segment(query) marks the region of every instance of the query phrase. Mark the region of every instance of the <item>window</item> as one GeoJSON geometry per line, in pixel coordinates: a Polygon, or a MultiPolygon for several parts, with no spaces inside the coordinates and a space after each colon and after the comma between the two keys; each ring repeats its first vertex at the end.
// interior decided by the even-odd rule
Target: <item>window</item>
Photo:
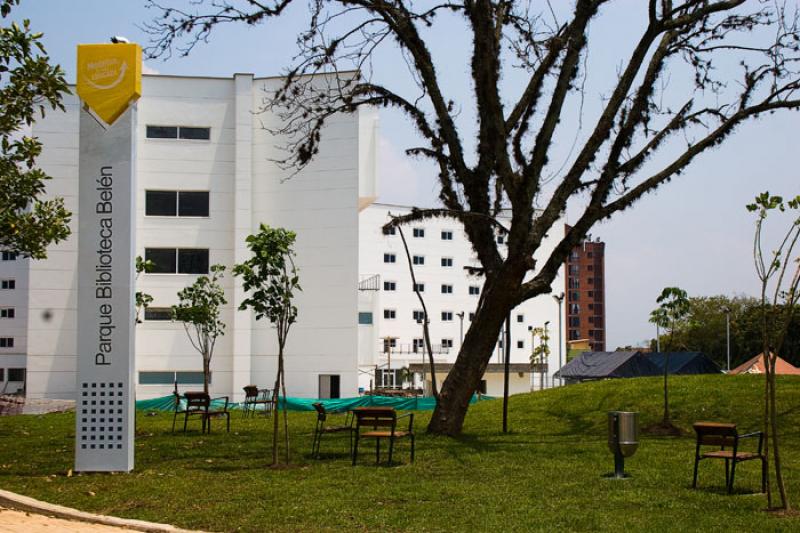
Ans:
{"type": "MultiPolygon", "coordinates": [[[[139,384],[144,385],[172,385],[176,383],[179,385],[202,385],[204,382],[204,376],[202,371],[139,371],[139,384]]],[[[209,382],[210,384],[213,373],[209,374],[209,382]]]]}
{"type": "Polygon", "coordinates": [[[18,258],[18,254],[17,252],[9,251],[3,251],[2,254],[2,260],[5,261],[14,261],[18,258]]]}
{"type": "Polygon", "coordinates": [[[441,231],[441,240],[453,240],[453,232],[448,230],[445,230],[441,231]]]}
{"type": "Polygon", "coordinates": [[[496,240],[497,244],[504,244],[505,242],[505,237],[501,235],[500,235],[496,237],[496,240]]]}
{"type": "Polygon", "coordinates": [[[167,307],[146,307],[144,314],[144,320],[149,321],[168,321],[172,320],[172,312],[171,308],[167,307]]]}
{"type": "Polygon", "coordinates": [[[480,293],[480,287],[478,286],[469,286],[468,293],[469,291],[469,295],[479,295],[480,293]]]}
{"type": "Polygon", "coordinates": [[[401,386],[399,370],[395,369],[376,369],[375,379],[376,387],[379,388],[393,388],[401,386]]]}
{"type": "Polygon", "coordinates": [[[178,191],[178,216],[185,217],[209,217],[209,191],[178,191]]]}
{"type": "Polygon", "coordinates": [[[442,284],[441,287],[441,293],[444,294],[452,294],[453,292],[453,285],[449,284],[442,284]]]}
{"type": "Polygon", "coordinates": [[[26,370],[23,368],[8,368],[8,382],[24,382],[25,380],[26,370]]]}
{"type": "Polygon", "coordinates": [[[12,337],[0,337],[0,348],[13,348],[14,346],[14,338],[12,337]]]}
{"type": "Polygon", "coordinates": [[[189,248],[185,249],[163,248],[145,248],[145,259],[153,262],[152,273],[207,274],[209,271],[209,253],[208,249],[195,249],[189,248]]]}
{"type": "Polygon", "coordinates": [[[209,191],[146,191],[145,196],[146,203],[145,210],[145,216],[169,216],[192,217],[209,217],[209,191]]]}
{"type": "Polygon", "coordinates": [[[169,126],[147,125],[146,130],[146,137],[157,139],[176,139],[199,140],[210,140],[210,128],[206,127],[169,126]]]}
{"type": "Polygon", "coordinates": [[[384,353],[389,352],[391,348],[396,348],[397,344],[397,338],[392,337],[388,337],[383,339],[383,351],[384,353]]]}
{"type": "Polygon", "coordinates": [[[522,314],[518,314],[517,316],[516,314],[516,319],[517,323],[524,323],[524,315],[522,314]]]}
{"type": "Polygon", "coordinates": [[[386,291],[396,291],[396,282],[392,281],[384,281],[383,286],[383,290],[386,291]]]}
{"type": "Polygon", "coordinates": [[[571,316],[573,317],[569,317],[569,326],[574,327],[580,327],[580,317],[576,316],[571,316]]]}
{"type": "Polygon", "coordinates": [[[413,237],[418,238],[424,238],[425,234],[425,229],[423,228],[413,228],[412,233],[413,237]]]}
{"type": "Polygon", "coordinates": [[[414,321],[420,321],[424,320],[424,312],[421,310],[414,310],[412,313],[412,317],[414,321]]]}
{"type": "Polygon", "coordinates": [[[588,284],[592,285],[594,281],[594,278],[588,278],[587,280],[588,284]]]}
{"type": "Polygon", "coordinates": [[[593,271],[593,265],[589,264],[591,265],[587,265],[587,270],[589,271],[593,271]]]}
{"type": "Polygon", "coordinates": [[[392,253],[384,253],[383,258],[383,262],[386,263],[396,263],[396,255],[392,253]]]}
{"type": "Polygon", "coordinates": [[[4,368],[0,368],[0,382],[4,382],[5,381],[4,376],[5,378],[5,370],[4,368]]]}
{"type": "Polygon", "coordinates": [[[443,338],[445,339],[441,339],[441,344],[442,348],[453,348],[453,340],[451,339],[443,338]]]}
{"type": "Polygon", "coordinates": [[[15,318],[15,308],[11,307],[7,308],[0,308],[0,318],[4,318],[11,319],[15,318]]]}
{"type": "Polygon", "coordinates": [[[393,226],[389,227],[386,227],[382,228],[382,233],[385,235],[395,235],[396,233],[396,228],[393,226]]]}
{"type": "Polygon", "coordinates": [[[394,309],[384,309],[383,311],[383,315],[384,319],[386,319],[391,320],[396,319],[396,310],[394,309]]]}
{"type": "Polygon", "coordinates": [[[572,314],[576,314],[580,313],[580,308],[579,304],[569,304],[569,313],[572,314]]]}
{"type": "Polygon", "coordinates": [[[340,375],[329,375],[321,374],[318,378],[318,383],[319,387],[318,394],[318,398],[325,399],[333,399],[340,398],[340,375]]]}
{"type": "Polygon", "coordinates": [[[453,312],[449,311],[442,311],[441,314],[441,320],[444,321],[452,321],[453,319],[453,312]]]}
{"type": "Polygon", "coordinates": [[[425,290],[425,284],[421,282],[419,283],[415,283],[413,288],[414,292],[424,292],[425,290]]]}
{"type": "Polygon", "coordinates": [[[412,349],[413,347],[413,352],[416,353],[421,350],[423,349],[423,339],[421,338],[414,338],[412,342],[413,342],[412,349]]]}
{"type": "Polygon", "coordinates": [[[569,339],[572,340],[578,340],[579,338],[579,334],[578,330],[569,330],[569,339]]]}
{"type": "Polygon", "coordinates": [[[358,312],[358,323],[361,325],[369,325],[373,324],[373,314],[370,312],[358,312]]]}
{"type": "Polygon", "coordinates": [[[412,259],[413,264],[416,265],[424,265],[425,263],[425,257],[423,256],[414,255],[412,259]]]}
{"type": "Polygon", "coordinates": [[[569,300],[573,300],[573,301],[581,299],[579,297],[579,292],[575,291],[569,291],[569,300]]]}
{"type": "Polygon", "coordinates": [[[441,266],[444,267],[452,267],[453,265],[453,258],[444,257],[442,258],[441,259],[441,266]]]}
{"type": "Polygon", "coordinates": [[[569,267],[569,273],[572,274],[578,274],[579,272],[579,265],[575,264],[570,264],[569,267]]]}
{"type": "Polygon", "coordinates": [[[577,278],[570,277],[568,283],[568,287],[571,289],[579,289],[580,287],[579,279],[577,278]]]}
{"type": "Polygon", "coordinates": [[[517,340],[517,341],[516,345],[518,349],[523,349],[524,347],[524,340],[517,340]]]}
{"type": "Polygon", "coordinates": [[[5,279],[1,281],[0,282],[0,289],[7,290],[11,290],[15,289],[15,280],[13,279],[5,279]]]}
{"type": "Polygon", "coordinates": [[[594,292],[592,291],[588,291],[588,297],[592,298],[594,296],[594,292]]]}

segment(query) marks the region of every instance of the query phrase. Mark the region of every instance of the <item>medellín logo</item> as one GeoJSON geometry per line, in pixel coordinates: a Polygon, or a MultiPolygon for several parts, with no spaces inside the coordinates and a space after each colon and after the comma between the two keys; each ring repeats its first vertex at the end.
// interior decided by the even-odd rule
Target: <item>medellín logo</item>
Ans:
{"type": "Polygon", "coordinates": [[[97,117],[110,126],[123,114],[130,104],[141,96],[141,47],[136,44],[87,44],[78,46],[77,85],[78,95],[97,117]]]}

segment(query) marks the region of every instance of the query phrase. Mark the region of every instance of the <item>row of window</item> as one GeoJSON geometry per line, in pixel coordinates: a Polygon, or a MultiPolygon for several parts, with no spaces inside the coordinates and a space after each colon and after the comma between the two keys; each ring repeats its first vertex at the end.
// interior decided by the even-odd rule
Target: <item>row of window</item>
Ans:
{"type": "MultiPolygon", "coordinates": [[[[397,262],[397,255],[394,253],[383,253],[383,262],[388,264],[392,264],[397,262]]],[[[412,264],[419,266],[425,266],[425,256],[419,255],[412,255],[412,264]]],[[[440,263],[442,267],[454,267],[453,258],[449,257],[441,257],[440,263]]]]}
{"type": "Polygon", "coordinates": [[[0,289],[5,290],[14,290],[16,287],[15,280],[13,279],[2,279],[4,280],[0,280],[0,289]]]}
{"type": "Polygon", "coordinates": [[[172,139],[195,140],[210,140],[210,127],[204,127],[174,126],[154,125],[146,125],[146,137],[156,139],[172,139]]]}
{"type": "Polygon", "coordinates": [[[14,346],[14,340],[16,340],[12,337],[0,337],[0,348],[13,348],[14,346]]]}
{"type": "MultiPolygon", "coordinates": [[[[397,290],[397,283],[394,281],[383,281],[383,290],[387,292],[392,292],[397,290]]],[[[441,284],[440,287],[441,294],[453,294],[453,284],[441,284]]],[[[426,286],[425,282],[418,282],[413,285],[412,291],[417,292],[425,292],[426,286]]],[[[468,295],[480,295],[480,286],[468,286],[468,295]]]]}
{"type": "Polygon", "coordinates": [[[163,190],[147,190],[145,193],[145,215],[150,216],[187,217],[209,217],[209,191],[185,191],[163,190]]]}
{"type": "Polygon", "coordinates": [[[13,261],[17,259],[18,257],[18,252],[10,251],[2,251],[2,261],[13,261]]]}
{"type": "MultiPolygon", "coordinates": [[[[412,236],[415,238],[424,238],[426,233],[425,228],[417,227],[412,229],[412,236]]],[[[440,234],[441,240],[453,240],[453,232],[449,230],[442,230],[440,234]]],[[[505,235],[498,235],[496,238],[496,242],[499,244],[505,244],[505,235]]],[[[393,235],[397,232],[393,226],[387,230],[383,232],[388,235],[393,235]]]]}
{"type": "MultiPolygon", "coordinates": [[[[383,339],[383,352],[387,352],[392,348],[396,348],[397,346],[398,337],[392,337],[383,339]]],[[[412,338],[412,351],[415,352],[421,351],[424,347],[424,342],[423,338],[412,338]]],[[[449,338],[442,338],[440,344],[441,348],[453,348],[454,346],[453,339],[449,338]]],[[[525,349],[525,340],[516,340],[516,347],[519,349],[525,349]]],[[[503,344],[502,340],[499,340],[498,345],[502,350],[503,344]]]]}
{"type": "MultiPolygon", "coordinates": [[[[139,371],[139,384],[144,385],[173,385],[177,383],[179,385],[203,385],[204,381],[204,376],[202,371],[139,371]]],[[[209,376],[209,383],[211,383],[212,373],[209,376]]]]}
{"type": "Polygon", "coordinates": [[[15,318],[15,308],[11,307],[6,307],[4,308],[0,308],[0,319],[11,319],[15,318]]]}
{"type": "Polygon", "coordinates": [[[0,368],[0,382],[24,382],[26,373],[25,368],[7,368],[7,381],[6,378],[6,368],[0,368]]]}
{"type": "Polygon", "coordinates": [[[185,248],[145,248],[145,260],[152,262],[153,267],[150,273],[183,274],[208,274],[209,270],[209,249],[185,248]]]}
{"type": "MultiPolygon", "coordinates": [[[[359,312],[359,324],[372,324],[372,312],[359,312]]],[[[454,321],[454,316],[459,316],[458,314],[448,310],[441,311],[441,321],[446,322],[454,321]]],[[[397,318],[397,310],[388,308],[383,310],[383,318],[387,320],[393,320],[397,318]]],[[[420,310],[412,310],[412,320],[419,322],[424,319],[424,311],[420,310]]],[[[517,314],[516,319],[517,323],[524,323],[525,319],[523,314],[517,314]]],[[[474,320],[475,313],[471,312],[467,315],[470,322],[474,320]]]]}

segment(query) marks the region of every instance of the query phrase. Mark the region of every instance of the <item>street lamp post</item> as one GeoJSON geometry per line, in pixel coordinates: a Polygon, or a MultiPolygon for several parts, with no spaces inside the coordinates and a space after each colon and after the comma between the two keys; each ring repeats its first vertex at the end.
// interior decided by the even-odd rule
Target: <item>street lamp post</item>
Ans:
{"type": "Polygon", "coordinates": [[[543,366],[542,369],[542,382],[540,388],[543,391],[546,379],[547,371],[549,369],[549,344],[548,327],[551,321],[546,321],[544,324],[544,335],[543,339],[544,343],[544,349],[542,353],[544,361],[546,359],[547,369],[543,366]]]}
{"type": "Polygon", "coordinates": [[[726,315],[726,345],[727,367],[727,371],[730,372],[731,366],[730,338],[730,316],[731,310],[729,306],[725,306],[721,309],[726,315]]]}
{"type": "Polygon", "coordinates": [[[463,345],[463,321],[465,316],[465,312],[463,310],[462,312],[456,313],[456,315],[460,320],[460,345],[463,345]]]}
{"type": "MultiPolygon", "coordinates": [[[[562,353],[563,334],[562,331],[562,306],[565,295],[563,291],[560,295],[553,295],[554,300],[558,303],[558,348],[559,362],[558,364],[560,373],[563,364],[562,353]]],[[[563,378],[559,377],[559,386],[563,385],[563,378]]]]}

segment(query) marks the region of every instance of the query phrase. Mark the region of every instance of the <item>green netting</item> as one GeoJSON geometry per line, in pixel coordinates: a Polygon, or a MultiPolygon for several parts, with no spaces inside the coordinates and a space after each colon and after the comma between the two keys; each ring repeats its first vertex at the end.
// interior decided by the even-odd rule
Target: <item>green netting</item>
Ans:
{"type": "MultiPolygon", "coordinates": [[[[290,411],[314,411],[313,403],[321,402],[328,412],[344,412],[357,407],[375,406],[392,407],[398,410],[433,410],[436,403],[434,397],[420,397],[406,398],[364,395],[360,397],[336,399],[280,398],[281,405],[290,411]]],[[[136,401],[136,408],[140,410],[155,411],[172,411],[174,407],[174,396],[170,395],[158,398],[136,401]]],[[[473,395],[469,403],[492,399],[491,397],[473,395]]],[[[224,400],[213,400],[212,405],[219,408],[224,404],[224,400]]],[[[231,403],[229,409],[240,409],[243,404],[231,403]]]]}

